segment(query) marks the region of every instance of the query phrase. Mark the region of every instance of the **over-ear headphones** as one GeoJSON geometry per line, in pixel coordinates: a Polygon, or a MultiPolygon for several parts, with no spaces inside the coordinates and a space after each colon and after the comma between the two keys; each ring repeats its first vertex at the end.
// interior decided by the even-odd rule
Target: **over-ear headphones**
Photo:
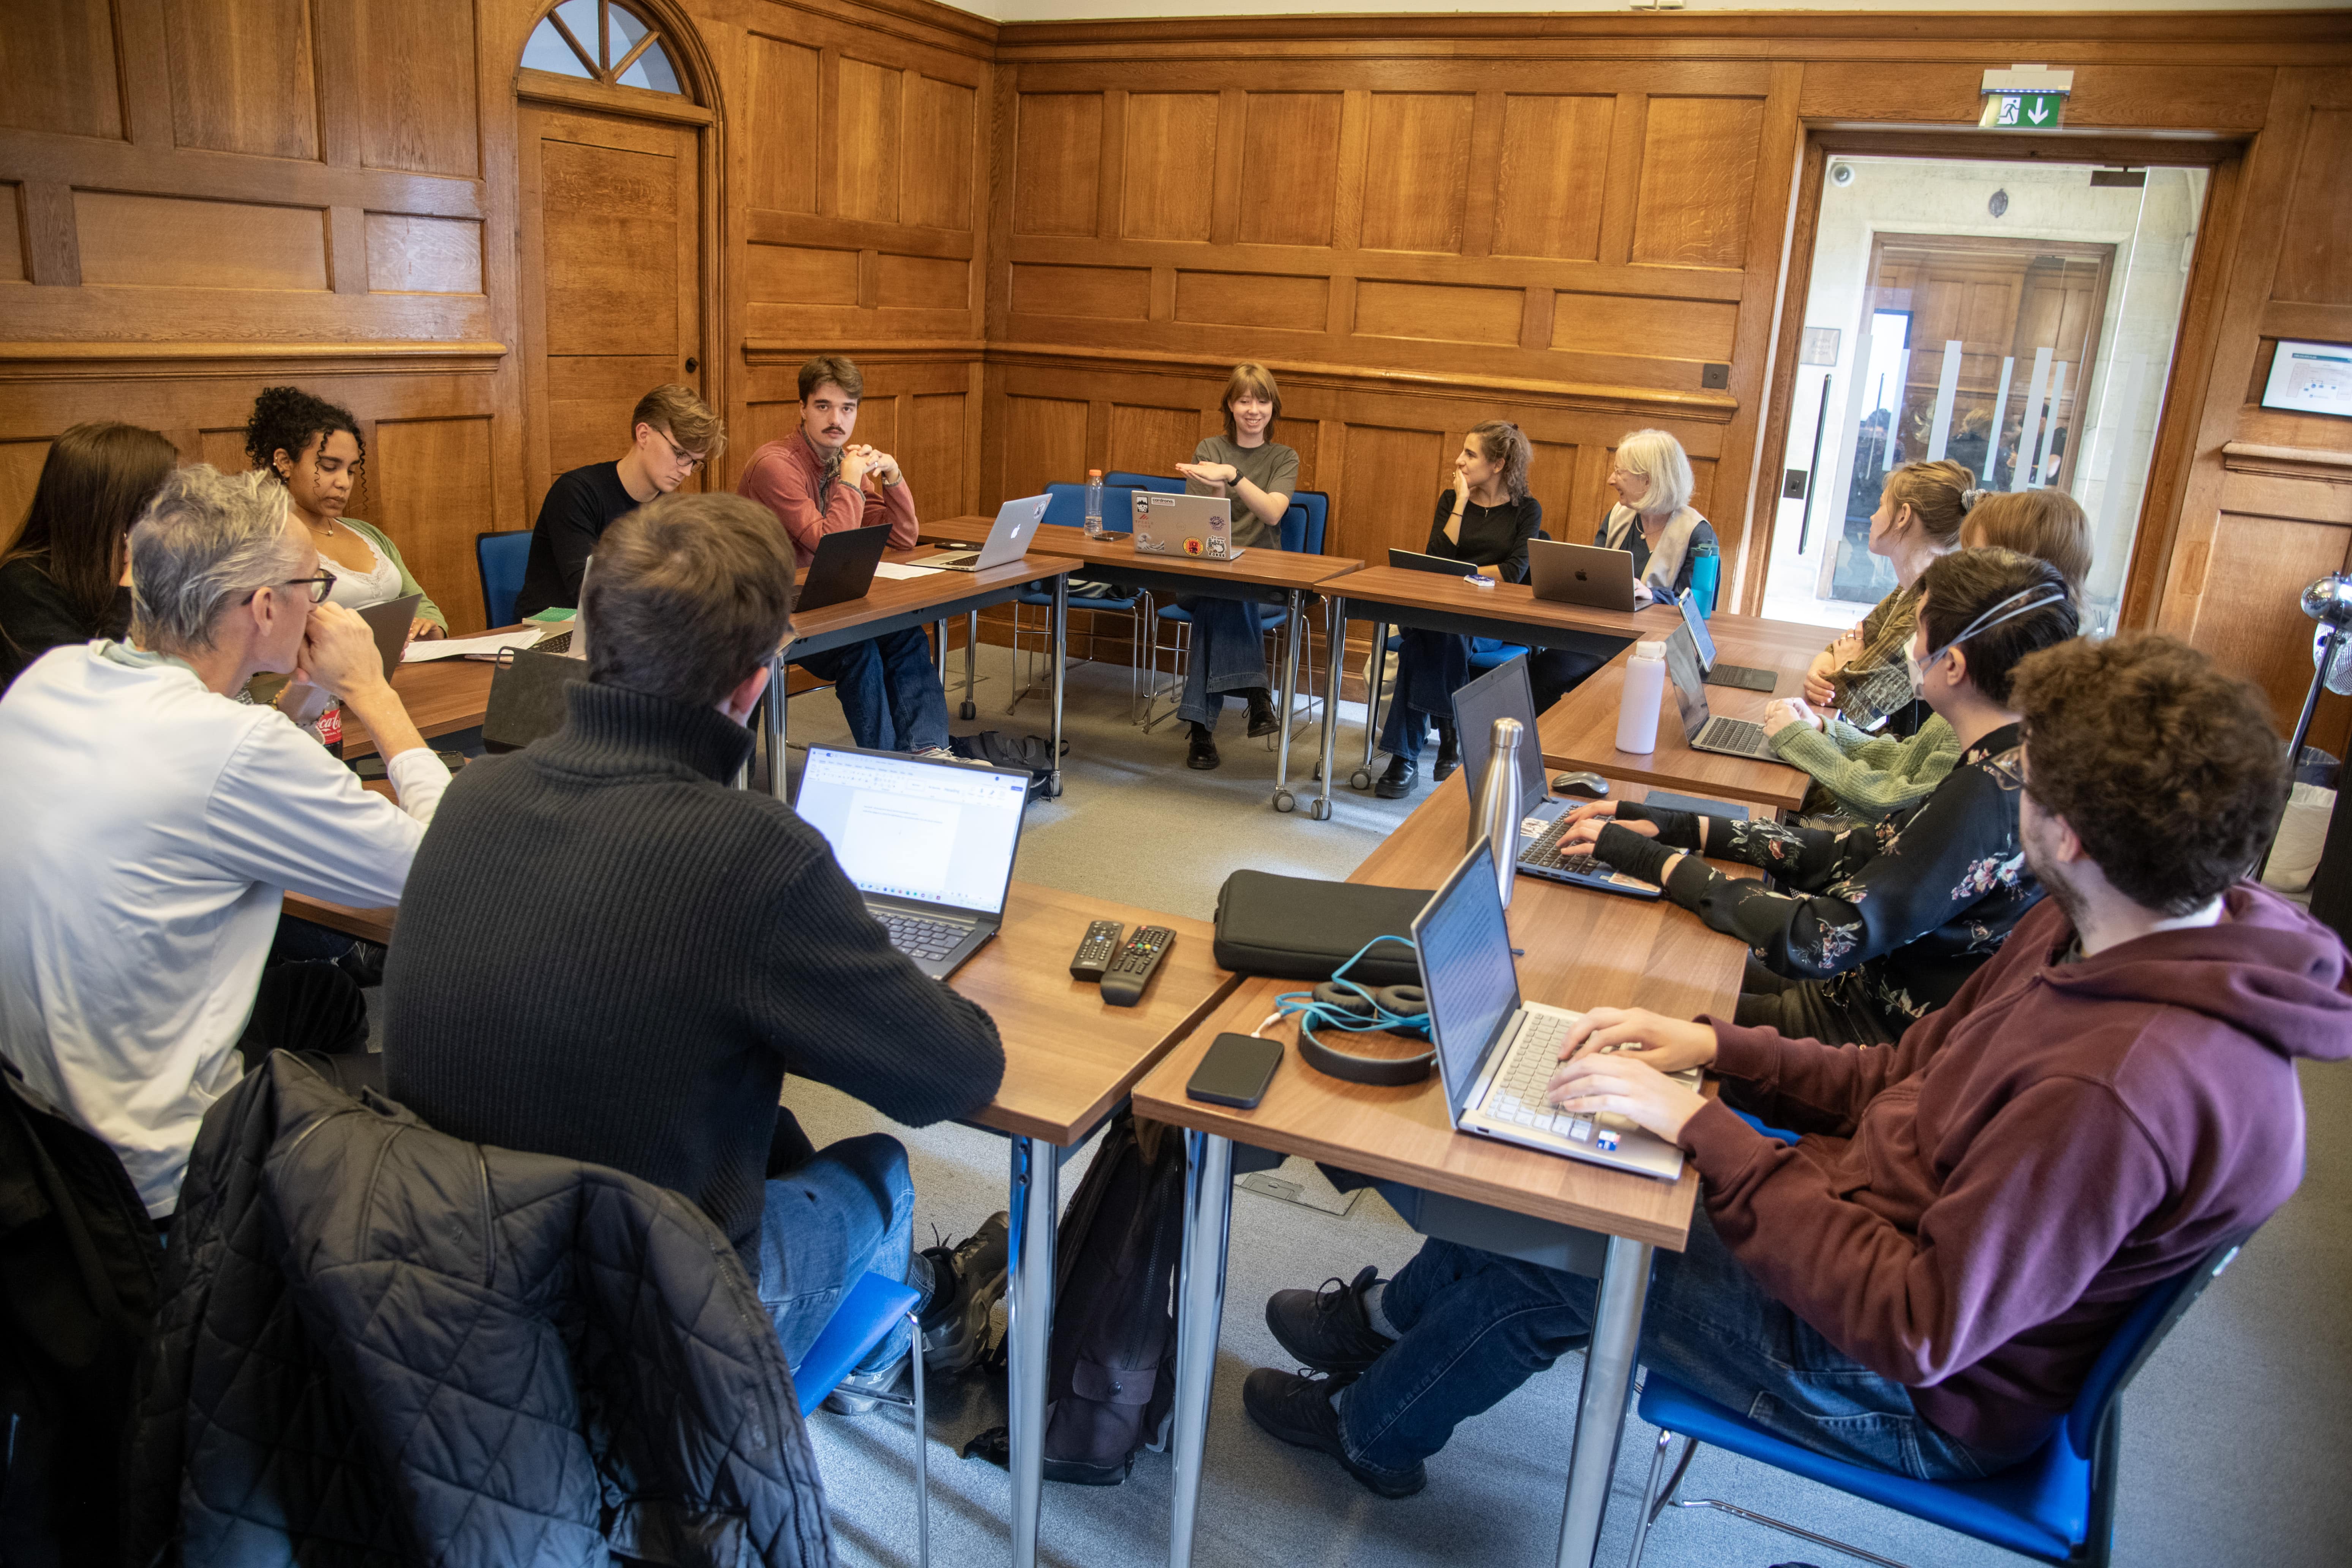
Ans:
{"type": "Polygon", "coordinates": [[[1366,1056],[1343,1049],[1317,1038],[1317,1027],[1358,1033],[1381,1032],[1428,1038],[1431,1021],[1424,990],[1416,984],[1370,987],[1346,978],[1347,970],[1379,941],[1412,945],[1407,938],[1383,937],[1368,943],[1312,992],[1291,993],[1276,997],[1277,1012],[1265,1022],[1286,1016],[1298,1018],[1298,1054],[1311,1068],[1347,1081],[1383,1087],[1406,1086],[1424,1080],[1436,1064],[1433,1050],[1402,1058],[1366,1056]]]}

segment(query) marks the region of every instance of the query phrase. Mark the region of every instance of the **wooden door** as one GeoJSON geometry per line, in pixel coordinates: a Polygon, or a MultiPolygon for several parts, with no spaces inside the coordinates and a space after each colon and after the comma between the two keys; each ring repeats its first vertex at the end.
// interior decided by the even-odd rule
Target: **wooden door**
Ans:
{"type": "Polygon", "coordinates": [[[667,382],[704,390],[698,131],[693,127],[526,102],[521,107],[520,165],[523,345],[528,393],[527,479],[532,513],[555,477],[573,468],[618,457],[629,441],[628,415],[643,393],[667,382]]]}

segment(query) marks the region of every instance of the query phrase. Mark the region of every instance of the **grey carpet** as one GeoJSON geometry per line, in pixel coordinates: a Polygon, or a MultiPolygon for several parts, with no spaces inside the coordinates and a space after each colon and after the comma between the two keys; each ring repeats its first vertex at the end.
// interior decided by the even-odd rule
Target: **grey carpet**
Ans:
{"type": "MultiPolygon", "coordinates": [[[[2344,1221],[2352,1185],[2352,1070],[2306,1069],[2309,1155],[2304,1188],[2169,1339],[2127,1397],[2117,1563],[2148,1568],[2338,1564],[2352,1536],[2352,1242],[2344,1221]]],[[[1247,1369],[1282,1362],[1260,1313],[1269,1291],[1351,1274],[1368,1261],[1390,1274],[1414,1252],[1418,1239],[1371,1194],[1342,1218],[1244,1192],[1235,1197],[1227,1302],[1195,1561],[1203,1564],[1537,1564],[1553,1561],[1580,1358],[1571,1356],[1455,1434],[1418,1498],[1386,1502],[1360,1489],[1325,1458],[1277,1446],[1247,1422],[1238,1400],[1247,1369]]],[[[1224,874],[1239,866],[1344,876],[1416,802],[1381,803],[1343,787],[1361,710],[1343,709],[1337,816],[1323,824],[1268,810],[1273,758],[1240,737],[1238,710],[1225,715],[1223,770],[1187,772],[1179,726],[1143,736],[1126,721],[1126,672],[1082,668],[1072,679],[1066,796],[1033,807],[1018,873],[1031,880],[1206,919],[1224,874]]],[[[916,1555],[909,1421],[886,1411],[855,1420],[822,1415],[812,1423],[844,1563],[910,1563],[916,1555]]],[[[1721,1453],[1701,1454],[1685,1494],[1719,1496],[1924,1567],[2023,1561],[1721,1453]]],[[[930,1449],[934,1560],[941,1563],[997,1563],[1007,1552],[1009,1499],[1003,1473],[954,1453],[970,1433],[1003,1419],[994,1392],[972,1383],[936,1392],[930,1449]]],[[[1041,1555],[1059,1568],[1165,1563],[1171,1468],[1165,1455],[1146,1454],[1121,1488],[1047,1487],[1041,1555]]],[[[912,1152],[921,1230],[958,1237],[1006,1202],[1006,1143],[966,1128],[896,1130],[912,1152]]],[[[1847,1562],[1833,1552],[1707,1510],[1662,1520],[1647,1560],[1666,1568],[1847,1562]]],[[[1655,1431],[1629,1421],[1601,1562],[1623,1562],[1655,1431]]],[[[824,1089],[794,1083],[787,1095],[819,1142],[874,1128],[877,1113],[824,1089]]],[[[1006,719],[1007,655],[986,649],[977,728],[1044,732],[1042,700],[1006,719]]],[[[833,698],[813,693],[793,704],[794,740],[844,739],[833,698]]],[[[1061,1173],[1065,1200],[1084,1169],[1084,1151],[1061,1173]]]]}

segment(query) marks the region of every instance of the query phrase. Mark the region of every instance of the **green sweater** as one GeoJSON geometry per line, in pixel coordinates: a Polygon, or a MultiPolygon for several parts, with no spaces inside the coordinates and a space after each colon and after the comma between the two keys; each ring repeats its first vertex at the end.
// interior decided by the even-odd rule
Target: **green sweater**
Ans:
{"type": "Polygon", "coordinates": [[[384,531],[371,523],[346,517],[338,520],[341,525],[352,529],[372,541],[400,574],[399,597],[414,593],[421,597],[415,615],[447,630],[447,622],[445,615],[424,591],[404,563],[397,548],[384,531]]]}
{"type": "Polygon", "coordinates": [[[1961,751],[1952,726],[1937,714],[1908,738],[1899,739],[1870,734],[1838,718],[1828,718],[1826,733],[1801,723],[1785,725],[1770,738],[1770,745],[1782,760],[1805,771],[1817,780],[1852,816],[1873,821],[1928,797],[1956,764],[1961,751]]]}

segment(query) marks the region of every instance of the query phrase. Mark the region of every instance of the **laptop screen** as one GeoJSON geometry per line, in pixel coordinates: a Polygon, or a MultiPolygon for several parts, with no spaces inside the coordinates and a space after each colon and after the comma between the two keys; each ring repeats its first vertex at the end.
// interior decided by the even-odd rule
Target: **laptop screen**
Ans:
{"type": "Polygon", "coordinates": [[[1027,780],[1010,772],[814,745],[809,749],[794,808],[829,842],[844,872],[861,892],[967,910],[1003,912],[1027,793],[1027,780]]]}
{"type": "Polygon", "coordinates": [[[1703,673],[1712,670],[1717,659],[1717,649],[1704,618],[1698,612],[1693,591],[1685,589],[1678,597],[1684,623],[1689,633],[1703,673]]]}
{"type": "Polygon", "coordinates": [[[1483,838],[1415,920],[1413,931],[1443,1080],[1455,1119],[1475,1083],[1482,1057],[1521,1004],[1507,926],[1490,851],[1483,838]]]}
{"type": "Polygon", "coordinates": [[[1695,738],[1711,716],[1705,692],[1705,675],[1699,665],[1693,639],[1687,628],[1679,628],[1666,639],[1666,663],[1669,679],[1675,690],[1687,741],[1695,738]]]}
{"type": "Polygon", "coordinates": [[[1547,798],[1545,766],[1536,734],[1536,720],[1526,657],[1513,658],[1457,689],[1453,696],[1454,715],[1463,751],[1463,760],[1471,802],[1480,802],[1492,748],[1493,723],[1499,718],[1517,718],[1524,731],[1518,750],[1522,806],[1530,806],[1547,798]]]}

